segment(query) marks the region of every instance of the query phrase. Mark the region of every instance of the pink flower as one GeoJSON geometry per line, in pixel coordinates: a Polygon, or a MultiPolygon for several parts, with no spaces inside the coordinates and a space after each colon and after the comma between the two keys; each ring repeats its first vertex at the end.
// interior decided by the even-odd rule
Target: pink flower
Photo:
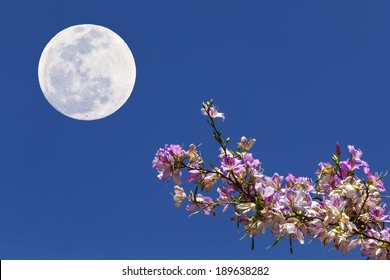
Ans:
{"type": "Polygon", "coordinates": [[[170,145],[170,150],[173,155],[180,156],[182,155],[182,149],[180,145],[170,145]]]}
{"type": "Polygon", "coordinates": [[[281,204],[285,206],[284,210],[291,211],[292,208],[292,210],[305,211],[311,207],[312,201],[310,195],[301,188],[297,190],[287,189],[284,196],[283,196],[281,200],[281,204]]]}
{"type": "Polygon", "coordinates": [[[175,169],[175,156],[179,161],[182,154],[181,146],[177,145],[172,145],[168,146],[166,145],[164,149],[160,148],[157,152],[153,161],[152,160],[152,165],[159,173],[157,177],[160,179],[165,180],[171,176],[172,176],[175,184],[180,186],[181,182],[180,179],[181,173],[180,169],[175,169]]]}
{"type": "Polygon", "coordinates": [[[293,218],[291,218],[288,222],[280,225],[281,229],[280,230],[281,233],[287,233],[287,234],[292,236],[292,238],[296,239],[301,243],[299,244],[304,244],[304,238],[306,234],[305,226],[303,224],[299,225],[299,221],[297,219],[293,218]]]}
{"type": "Polygon", "coordinates": [[[386,190],[386,189],[383,182],[382,181],[377,175],[372,174],[372,173],[367,163],[367,166],[364,167],[364,172],[367,176],[368,182],[372,185],[373,185],[377,188],[379,192],[385,192],[386,190]]]}
{"type": "Polygon", "coordinates": [[[217,198],[219,205],[224,206],[223,210],[222,208],[222,213],[224,213],[227,209],[230,204],[232,197],[232,193],[236,192],[235,191],[233,188],[229,187],[228,188],[222,187],[222,189],[218,188],[217,191],[219,193],[219,197],[217,198]]]}
{"type": "Polygon", "coordinates": [[[377,239],[367,238],[362,239],[361,246],[361,254],[370,258],[373,259],[381,260],[390,259],[390,246],[381,241],[377,240],[383,238],[387,241],[390,242],[390,238],[386,238],[387,233],[388,235],[389,229],[385,229],[380,232],[380,233],[373,230],[368,230],[364,232],[366,235],[371,236],[376,238],[377,239]]]}
{"type": "Polygon", "coordinates": [[[352,158],[344,161],[341,161],[339,165],[340,165],[341,168],[342,178],[345,178],[350,175],[350,173],[354,172],[354,171],[359,169],[362,167],[367,167],[368,165],[366,162],[360,159],[363,154],[361,150],[358,150],[353,147],[355,146],[349,145],[348,148],[352,158]]]}
{"type": "Polygon", "coordinates": [[[180,186],[181,184],[181,170],[179,169],[174,169],[172,174],[173,180],[175,184],[180,186]]]}
{"type": "Polygon", "coordinates": [[[206,105],[204,109],[203,107],[201,110],[201,112],[204,116],[208,116],[213,119],[217,118],[221,118],[223,121],[225,118],[224,113],[222,113],[218,112],[216,108],[213,106],[210,107],[206,105]]]}
{"type": "Polygon", "coordinates": [[[245,163],[249,168],[250,169],[257,169],[261,163],[260,162],[258,159],[254,159],[252,153],[245,153],[244,155],[243,153],[242,162],[245,163]]]}
{"type": "Polygon", "coordinates": [[[257,183],[255,186],[256,192],[261,195],[263,199],[267,198],[273,195],[275,191],[275,189],[273,187],[269,186],[265,186],[261,183],[257,183]]]}
{"type": "Polygon", "coordinates": [[[160,179],[165,180],[172,174],[172,172],[174,164],[174,160],[169,150],[166,145],[164,149],[160,148],[157,152],[155,157],[152,163],[153,168],[156,168],[159,173],[157,177],[160,179]]]}
{"type": "Polygon", "coordinates": [[[200,173],[201,175],[200,171],[196,170],[192,170],[188,171],[187,179],[186,177],[187,182],[196,182],[200,177],[200,173]]]}
{"type": "Polygon", "coordinates": [[[342,246],[342,253],[344,256],[350,251],[356,248],[357,246],[357,245],[361,244],[361,239],[357,238],[359,239],[347,239],[342,246]]]}
{"type": "Polygon", "coordinates": [[[351,155],[352,155],[352,159],[355,160],[360,159],[363,154],[361,150],[357,149],[352,145],[348,145],[348,149],[351,155]]]}
{"type": "Polygon", "coordinates": [[[269,226],[274,236],[280,238],[284,235],[303,244],[306,236],[320,240],[324,246],[333,241],[333,249],[342,250],[343,256],[360,244],[361,254],[372,259],[390,259],[390,230],[386,225],[390,220],[381,192],[386,191],[382,180],[383,176],[372,173],[368,164],[361,159],[363,155],[362,151],[351,145],[347,146],[351,156],[341,162],[341,149],[337,142],[336,153],[332,157],[334,164],[321,162],[316,172],[317,178],[313,180],[288,174],[286,178],[286,184],[282,186],[284,178],[276,173],[271,177],[265,175],[259,160],[254,158],[253,154],[248,152],[255,142],[255,138],[250,140],[243,136],[238,144],[237,151],[230,150],[227,146],[229,139],[222,141],[213,119],[226,117],[214,107],[212,101],[203,104],[202,114],[208,117],[208,123],[212,126],[214,137],[220,145],[219,168],[210,163],[211,169],[206,167],[195,145],[191,144],[187,152],[179,145],[170,145],[158,150],[152,164],[158,172],[158,178],[165,180],[172,177],[175,184],[173,199],[177,208],[184,200],[188,200],[187,211],[215,215],[215,208],[221,205],[223,213],[232,204],[234,208],[234,216],[231,218],[245,228],[245,233],[252,237],[264,232],[269,226]],[[195,183],[196,187],[188,196],[180,186],[181,170],[189,172],[186,179],[189,183],[195,183]],[[224,186],[217,189],[216,204],[211,197],[202,195],[218,184],[221,180],[224,186]],[[364,174],[355,171],[363,168],[364,174]]]}
{"type": "Polygon", "coordinates": [[[232,172],[235,174],[239,174],[246,169],[244,167],[240,160],[229,155],[223,159],[223,160],[221,164],[221,170],[225,172],[232,172]]]}
{"type": "Polygon", "coordinates": [[[386,202],[382,207],[380,206],[376,207],[373,209],[369,210],[370,215],[375,221],[380,222],[390,222],[390,217],[389,215],[385,215],[385,211],[387,207],[386,202]]]}
{"type": "Polygon", "coordinates": [[[190,200],[191,202],[188,206],[187,204],[186,210],[190,212],[194,212],[198,210],[198,209],[204,213],[206,215],[210,215],[210,214],[212,211],[214,204],[214,203],[211,197],[206,197],[201,194],[197,194],[195,201],[194,200],[193,195],[190,195],[190,200]]]}

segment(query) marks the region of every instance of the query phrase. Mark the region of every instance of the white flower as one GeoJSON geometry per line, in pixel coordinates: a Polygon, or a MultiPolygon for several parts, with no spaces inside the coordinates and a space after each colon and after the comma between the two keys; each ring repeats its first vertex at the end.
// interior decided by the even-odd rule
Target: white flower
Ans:
{"type": "Polygon", "coordinates": [[[356,197],[358,188],[359,187],[355,186],[349,184],[344,187],[345,191],[345,196],[348,198],[352,198],[352,199],[356,197]]]}
{"type": "Polygon", "coordinates": [[[175,206],[177,209],[186,198],[187,197],[184,191],[184,189],[178,186],[174,186],[175,196],[174,194],[173,199],[176,203],[175,202],[175,206]]]}
{"type": "Polygon", "coordinates": [[[238,210],[242,210],[243,211],[242,214],[243,214],[250,211],[251,209],[254,213],[256,210],[256,204],[254,203],[248,202],[246,203],[241,203],[236,206],[237,211],[238,210]]]}
{"type": "Polygon", "coordinates": [[[254,144],[256,140],[257,139],[252,139],[248,141],[246,137],[242,135],[241,140],[238,144],[239,149],[240,148],[242,148],[243,151],[247,151],[251,149],[254,144]]]}

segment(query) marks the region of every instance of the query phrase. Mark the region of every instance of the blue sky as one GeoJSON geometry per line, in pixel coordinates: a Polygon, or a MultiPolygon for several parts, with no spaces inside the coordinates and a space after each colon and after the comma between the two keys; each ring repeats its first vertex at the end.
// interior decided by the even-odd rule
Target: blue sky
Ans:
{"type": "Polygon", "coordinates": [[[201,102],[213,98],[227,119],[218,126],[235,144],[243,135],[258,139],[252,152],[262,161],[265,172],[313,177],[319,161],[330,161],[336,141],[340,142],[345,156],[347,144],[352,144],[364,151],[363,159],[370,163],[373,170],[390,171],[389,89],[390,85],[390,7],[388,1],[227,1],[68,1],[8,1],[1,5],[0,30],[1,85],[0,120],[0,259],[346,259],[363,259],[357,249],[344,258],[339,253],[322,248],[318,241],[302,246],[294,243],[294,255],[290,255],[287,239],[271,249],[264,249],[274,241],[269,234],[257,238],[255,251],[250,251],[250,238],[240,239],[243,234],[229,220],[230,214],[211,216],[189,216],[184,208],[174,209],[171,194],[172,186],[157,179],[151,162],[157,149],[165,144],[202,144],[202,154],[210,161],[215,160],[218,152],[206,122],[200,113],[201,102]],[[40,90],[37,75],[38,60],[44,47],[55,34],[67,27],[83,23],[97,24],[109,28],[121,36],[132,50],[137,66],[137,80],[131,96],[123,107],[108,118],[89,122],[73,120],[62,115],[50,106],[40,90]]]}

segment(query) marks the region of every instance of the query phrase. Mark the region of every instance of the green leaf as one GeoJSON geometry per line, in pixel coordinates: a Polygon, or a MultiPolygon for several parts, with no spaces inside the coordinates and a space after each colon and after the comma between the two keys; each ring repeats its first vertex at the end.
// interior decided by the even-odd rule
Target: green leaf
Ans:
{"type": "Polygon", "coordinates": [[[335,155],[334,156],[333,154],[332,159],[335,163],[338,167],[339,162],[339,158],[335,155]]]}
{"type": "Polygon", "coordinates": [[[189,217],[193,216],[194,215],[199,214],[202,210],[202,208],[197,211],[190,214],[189,217]]]}
{"type": "Polygon", "coordinates": [[[283,233],[280,235],[279,236],[274,242],[274,243],[267,247],[267,249],[268,249],[278,244],[283,236],[285,235],[283,233]]]}

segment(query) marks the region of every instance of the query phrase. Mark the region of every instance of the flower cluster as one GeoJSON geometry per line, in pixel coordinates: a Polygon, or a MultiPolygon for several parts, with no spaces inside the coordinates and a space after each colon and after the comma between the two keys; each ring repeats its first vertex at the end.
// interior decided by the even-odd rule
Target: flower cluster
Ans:
{"type": "Polygon", "coordinates": [[[220,206],[224,213],[230,206],[234,213],[232,220],[237,222],[245,228],[245,232],[252,238],[252,247],[256,236],[269,228],[276,239],[272,246],[276,245],[282,238],[289,238],[292,253],[292,241],[296,240],[303,245],[306,239],[320,240],[323,245],[330,243],[334,249],[341,250],[344,255],[359,245],[362,255],[372,259],[390,259],[390,230],[386,225],[390,218],[386,213],[386,204],[382,202],[382,194],[385,190],[381,175],[372,173],[367,162],[361,160],[362,152],[353,146],[348,146],[349,158],[341,161],[340,145],[336,143],[336,153],[332,156],[333,162],[321,162],[316,173],[317,177],[314,181],[305,177],[296,177],[290,173],[284,177],[276,173],[271,176],[265,175],[260,162],[250,151],[256,139],[241,138],[236,151],[228,150],[229,139],[223,140],[221,132],[216,129],[215,118],[225,118],[224,114],[219,112],[210,101],[203,104],[201,111],[208,118],[208,122],[213,130],[213,137],[220,145],[219,166],[210,165],[209,170],[205,165],[195,145],[191,144],[187,151],[178,145],[168,145],[158,150],[152,164],[158,172],[158,178],[164,180],[172,178],[174,183],[174,196],[175,206],[179,207],[183,201],[188,202],[187,211],[194,213],[215,214],[215,209],[220,206]],[[181,186],[182,171],[187,171],[186,181],[195,185],[188,195],[181,186]],[[214,200],[210,194],[216,189],[214,200]]]}

